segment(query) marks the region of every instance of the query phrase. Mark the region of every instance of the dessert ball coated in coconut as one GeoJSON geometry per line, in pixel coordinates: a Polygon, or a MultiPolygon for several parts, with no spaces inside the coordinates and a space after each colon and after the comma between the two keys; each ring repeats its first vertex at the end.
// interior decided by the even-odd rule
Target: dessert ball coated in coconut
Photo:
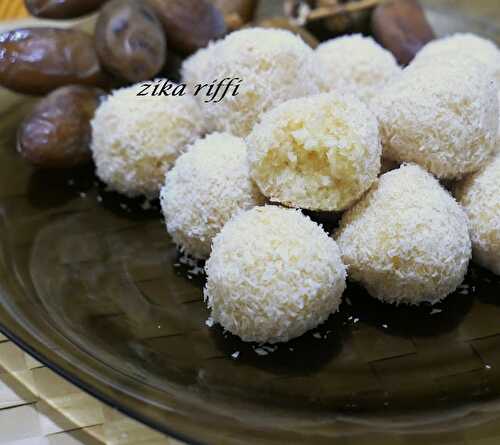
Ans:
{"type": "Polygon", "coordinates": [[[280,105],[263,115],[247,139],[252,176],[264,195],[272,200],[293,207],[325,211],[338,211],[348,208],[374,183],[380,169],[381,148],[377,122],[375,117],[365,104],[354,96],[342,96],[335,93],[324,93],[308,97],[290,100],[280,105]]]}
{"type": "Polygon", "coordinates": [[[401,74],[401,70],[392,54],[377,43],[370,37],[364,37],[358,33],[329,40],[319,45],[315,52],[314,60],[317,67],[319,86],[322,91],[327,91],[345,92],[356,95],[367,103],[388,83],[401,74]]]}
{"type": "MultiPolygon", "coordinates": [[[[230,91],[220,102],[204,104],[203,109],[209,121],[215,126],[215,130],[228,132],[238,136],[247,136],[262,113],[291,98],[309,95],[318,91],[314,75],[314,67],[311,62],[313,51],[301,38],[286,30],[255,28],[250,28],[231,33],[224,40],[217,43],[211,54],[211,61],[206,77],[210,78],[209,82],[214,79],[241,79],[241,84],[236,97],[230,91]]],[[[203,103],[204,96],[198,95],[199,102],[203,103]]]]}
{"type": "Polygon", "coordinates": [[[413,62],[414,63],[432,63],[436,60],[440,61],[456,57],[474,60],[488,67],[500,87],[500,51],[494,42],[474,34],[470,33],[458,33],[453,35],[436,40],[431,41],[420,50],[413,62]]]}
{"type": "Polygon", "coordinates": [[[167,229],[173,240],[182,250],[194,257],[202,259],[209,256],[213,237],[221,230],[224,225],[237,211],[250,208],[263,203],[264,199],[250,177],[246,144],[242,139],[228,134],[214,133],[194,143],[185,154],[181,155],[166,176],[166,180],[161,192],[161,204],[166,223],[167,229]]]}
{"type": "Polygon", "coordinates": [[[322,323],[338,309],[345,286],[346,270],[341,260],[339,248],[321,227],[296,209],[287,209],[275,206],[263,206],[239,213],[228,222],[214,239],[211,256],[206,264],[207,281],[204,293],[213,320],[245,341],[276,343],[285,342],[300,335],[322,323]]]}
{"type": "Polygon", "coordinates": [[[371,296],[388,303],[418,304],[424,302],[436,303],[455,291],[464,279],[471,254],[471,243],[468,231],[466,215],[458,204],[433,176],[416,165],[403,165],[399,169],[388,172],[380,177],[377,184],[352,208],[343,215],[335,237],[341,250],[343,261],[347,265],[350,277],[364,286],[371,296]]]}
{"type": "Polygon", "coordinates": [[[498,95],[499,113],[499,118],[498,129],[497,138],[496,149],[496,153],[500,152],[500,89],[498,95]]]}
{"type": "Polygon", "coordinates": [[[214,79],[212,76],[213,74],[212,65],[214,50],[217,43],[210,42],[208,46],[200,49],[183,61],[181,68],[181,74],[183,82],[192,87],[194,87],[199,84],[211,83],[214,79]]]}
{"type": "Polygon", "coordinates": [[[467,213],[469,220],[469,226],[473,250],[473,260],[500,276],[500,155],[499,154],[478,172],[467,177],[456,185],[455,195],[467,213]]]}
{"type": "Polygon", "coordinates": [[[195,99],[191,96],[153,96],[149,94],[142,96],[136,96],[142,90],[141,83],[114,91],[99,107],[92,122],[92,142],[91,146],[97,174],[111,189],[131,197],[144,195],[148,198],[157,198],[164,181],[165,173],[184,149],[204,132],[203,116],[195,99]]]}
{"type": "Polygon", "coordinates": [[[483,65],[472,60],[455,58],[426,64],[421,63],[410,65],[397,80],[386,87],[383,92],[372,101],[371,107],[378,116],[384,151],[383,156],[398,162],[413,162],[419,164],[441,179],[457,179],[464,175],[478,170],[491,156],[494,151],[498,128],[498,102],[494,79],[483,65]]]}

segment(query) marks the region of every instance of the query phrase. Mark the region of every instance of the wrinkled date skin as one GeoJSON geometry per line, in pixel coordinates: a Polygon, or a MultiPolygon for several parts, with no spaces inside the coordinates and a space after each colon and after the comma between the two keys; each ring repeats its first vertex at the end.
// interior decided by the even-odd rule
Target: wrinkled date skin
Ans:
{"type": "Polygon", "coordinates": [[[201,48],[206,47],[211,40],[216,40],[222,37],[226,34],[226,28],[223,13],[207,0],[145,0],[155,11],[162,24],[167,37],[169,48],[180,54],[188,55],[201,48]]]}
{"type": "Polygon", "coordinates": [[[418,0],[393,0],[377,6],[372,16],[372,29],[376,40],[393,53],[396,58],[401,65],[406,65],[410,63],[421,48],[427,43],[435,38],[435,34],[425,16],[423,9],[418,0]]]}
{"type": "Polygon", "coordinates": [[[119,78],[131,82],[136,82],[149,79],[157,75],[165,64],[167,49],[166,39],[162,26],[153,9],[146,4],[133,0],[113,0],[105,5],[101,11],[97,22],[95,34],[95,44],[102,66],[119,78]]]}
{"type": "Polygon", "coordinates": [[[67,19],[79,17],[92,12],[96,10],[108,0],[25,0],[26,7],[31,14],[37,17],[51,19],[67,19]]]}
{"type": "Polygon", "coordinates": [[[17,142],[18,151],[30,162],[39,167],[46,168],[70,168],[89,162],[91,158],[90,144],[91,138],[91,127],[90,122],[94,115],[96,109],[104,98],[104,91],[97,88],[77,85],[71,85],[57,89],[40,101],[22,123],[18,131],[17,142]]]}
{"type": "Polygon", "coordinates": [[[93,41],[89,35],[77,30],[50,28],[25,28],[5,32],[0,34],[0,85],[17,92],[27,94],[44,94],[64,85],[73,84],[80,84],[106,87],[110,86],[110,79],[103,71],[100,65],[93,41]]]}

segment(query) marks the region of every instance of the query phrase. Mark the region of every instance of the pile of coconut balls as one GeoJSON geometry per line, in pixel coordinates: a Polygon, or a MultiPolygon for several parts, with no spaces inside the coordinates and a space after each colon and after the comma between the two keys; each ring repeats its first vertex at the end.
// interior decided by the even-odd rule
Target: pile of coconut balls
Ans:
{"type": "Polygon", "coordinates": [[[393,56],[370,38],[355,35],[329,40],[313,50],[297,36],[285,30],[251,28],[237,31],[190,56],[183,64],[183,82],[189,85],[227,77],[243,79],[240,93],[215,104],[193,96],[137,96],[138,85],[117,90],[100,106],[93,121],[92,149],[98,176],[114,190],[131,197],[160,198],[168,232],[181,252],[206,262],[207,283],[203,294],[215,323],[246,341],[277,343],[297,337],[326,320],[339,307],[348,278],[361,284],[371,296],[392,304],[436,303],[455,291],[464,279],[470,259],[500,275],[500,162],[499,113],[500,51],[492,42],[471,34],[459,34],[429,43],[406,69],[399,68],[393,56]],[[340,225],[331,235],[301,211],[340,212],[340,225]]]}

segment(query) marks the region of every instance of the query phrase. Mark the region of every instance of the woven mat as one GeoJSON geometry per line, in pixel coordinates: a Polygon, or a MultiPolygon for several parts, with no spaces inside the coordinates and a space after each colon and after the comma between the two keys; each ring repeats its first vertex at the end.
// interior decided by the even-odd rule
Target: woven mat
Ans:
{"type": "Polygon", "coordinates": [[[177,440],[170,439],[115,411],[60,377],[27,354],[0,334],[0,444],[17,445],[131,445],[141,444],[154,445],[182,445],[177,440]]]}

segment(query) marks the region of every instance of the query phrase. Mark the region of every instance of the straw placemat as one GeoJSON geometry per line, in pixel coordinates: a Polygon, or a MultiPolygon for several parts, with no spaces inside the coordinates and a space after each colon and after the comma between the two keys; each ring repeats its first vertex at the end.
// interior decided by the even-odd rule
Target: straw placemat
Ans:
{"type": "Polygon", "coordinates": [[[0,0],[0,19],[5,20],[9,19],[10,20],[18,18],[23,18],[29,15],[24,4],[24,0],[0,0]]]}
{"type": "Polygon", "coordinates": [[[110,408],[65,380],[21,350],[0,333],[0,445],[134,445],[138,444],[151,445],[182,445],[177,441],[166,437],[110,408]]]}

